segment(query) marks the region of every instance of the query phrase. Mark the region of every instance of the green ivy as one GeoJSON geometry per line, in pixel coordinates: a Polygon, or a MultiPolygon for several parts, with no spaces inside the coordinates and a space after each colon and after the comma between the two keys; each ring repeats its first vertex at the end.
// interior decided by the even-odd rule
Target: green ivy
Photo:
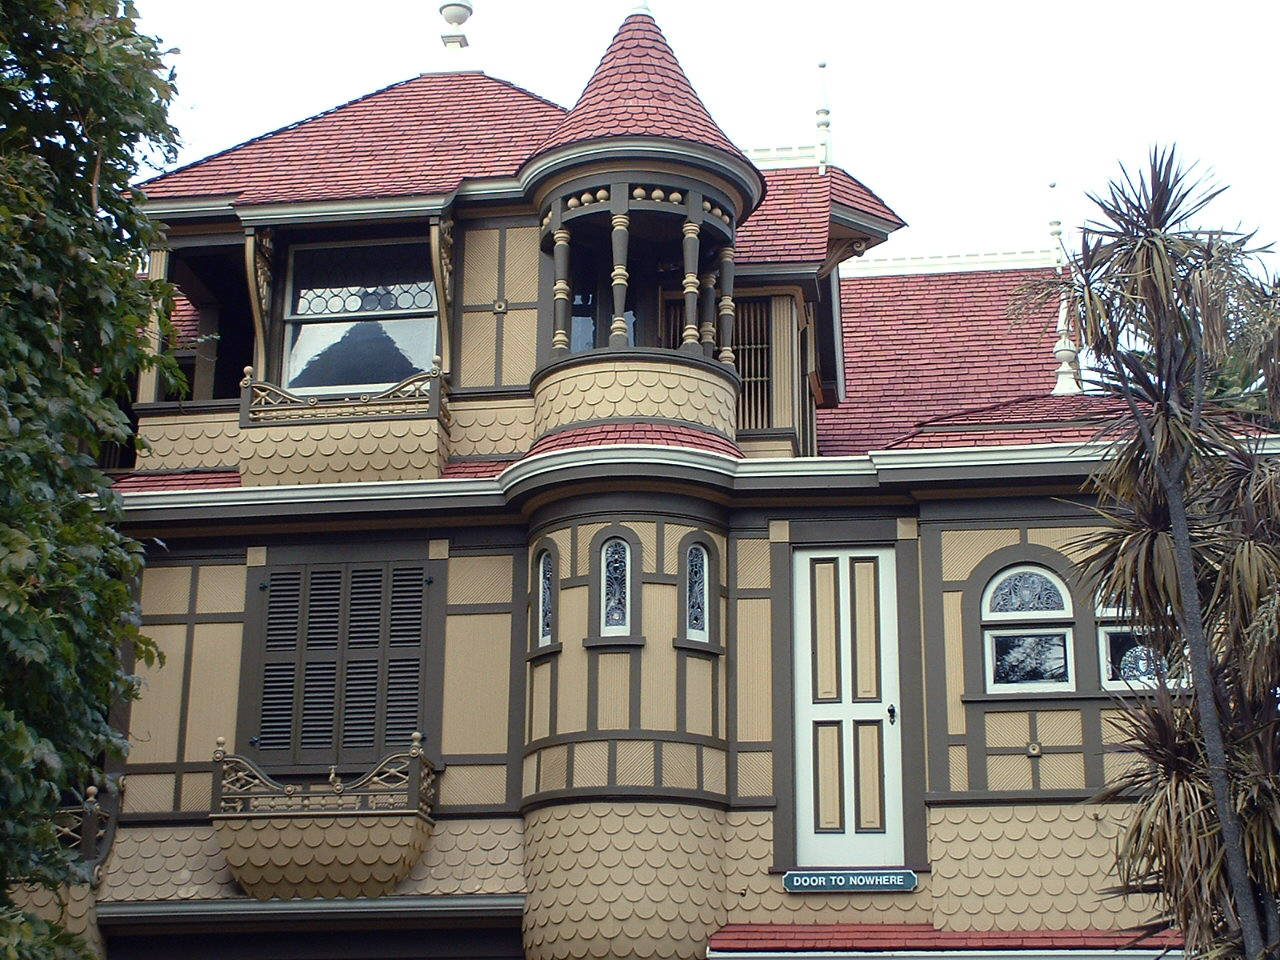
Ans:
{"type": "Polygon", "coordinates": [[[83,869],[59,847],[49,818],[61,803],[103,779],[104,761],[125,751],[126,739],[109,721],[112,706],[137,695],[138,682],[125,665],[156,663],[156,647],[139,633],[139,614],[132,587],[141,569],[141,547],[116,529],[121,504],[96,461],[105,443],[135,443],[120,406],[140,372],[158,365],[166,376],[173,362],[157,356],[149,331],[155,315],[169,315],[172,288],[142,275],[147,250],[161,242],[132,187],[144,156],[172,161],[177,135],[166,119],[174,81],[155,39],[137,35],[133,5],[105,0],[5,0],[0,7],[0,958],[72,956],[84,948],[59,930],[13,908],[11,886],[18,879],[52,888],[84,879],[83,869]]]}

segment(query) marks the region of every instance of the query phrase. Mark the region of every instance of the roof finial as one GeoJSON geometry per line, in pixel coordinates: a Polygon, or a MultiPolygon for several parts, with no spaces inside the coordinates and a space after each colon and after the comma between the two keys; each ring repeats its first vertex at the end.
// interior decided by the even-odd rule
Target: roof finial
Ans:
{"type": "Polygon", "coordinates": [[[652,11],[647,0],[639,0],[634,5],[629,15],[636,15],[638,14],[647,15],[652,17],[652,11]]]}
{"type": "MultiPolygon", "coordinates": [[[[1058,340],[1055,344],[1053,353],[1059,364],[1053,395],[1072,395],[1082,392],[1079,370],[1079,349],[1074,341],[1068,318],[1068,294],[1065,288],[1060,292],[1059,313],[1057,327],[1058,340]]],[[[1065,273],[1065,249],[1061,240],[1062,229],[1060,220],[1055,219],[1050,221],[1049,233],[1054,243],[1057,270],[1060,276],[1065,273]]],[[[1050,189],[1054,188],[1057,183],[1050,183],[1050,189]]]]}
{"type": "Polygon", "coordinates": [[[449,0],[440,6],[439,12],[450,28],[441,34],[442,42],[447,49],[461,50],[469,45],[468,39],[462,29],[473,13],[473,5],[471,0],[449,0]]]}
{"type": "Polygon", "coordinates": [[[817,124],[817,133],[816,150],[819,174],[825,174],[827,167],[831,161],[831,128],[830,113],[826,81],[826,62],[819,62],[818,67],[819,91],[819,104],[816,112],[817,124]]]}

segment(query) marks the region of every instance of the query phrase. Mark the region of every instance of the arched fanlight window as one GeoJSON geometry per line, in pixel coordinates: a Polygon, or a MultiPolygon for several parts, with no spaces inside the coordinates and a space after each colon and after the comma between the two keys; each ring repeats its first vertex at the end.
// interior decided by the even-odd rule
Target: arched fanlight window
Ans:
{"type": "Polygon", "coordinates": [[[707,582],[708,574],[708,555],[705,547],[700,544],[693,544],[688,549],[686,556],[686,633],[689,640],[705,642],[709,639],[708,600],[707,582]]]}
{"type": "Polygon", "coordinates": [[[987,687],[993,692],[1036,692],[1074,689],[1074,671],[1072,635],[1072,609],[1070,591],[1056,575],[1042,567],[1023,565],[1001,571],[987,584],[982,600],[987,687]]]}
{"type": "Polygon", "coordinates": [[[550,551],[544,550],[539,554],[536,566],[538,589],[536,630],[537,629],[537,646],[547,646],[553,642],[553,594],[554,562],[550,551]]]}
{"type": "Polygon", "coordinates": [[[628,635],[631,630],[630,619],[630,545],[622,538],[612,538],[605,541],[601,549],[602,588],[601,593],[601,635],[628,635]]]}

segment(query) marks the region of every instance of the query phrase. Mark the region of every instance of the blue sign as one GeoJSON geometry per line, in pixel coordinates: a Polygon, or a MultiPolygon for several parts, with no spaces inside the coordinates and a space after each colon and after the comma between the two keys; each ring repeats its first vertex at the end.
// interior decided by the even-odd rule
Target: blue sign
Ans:
{"type": "Polygon", "coordinates": [[[907,892],[916,889],[918,877],[911,869],[859,869],[855,870],[823,870],[789,871],[783,875],[784,890],[795,893],[816,892],[907,892]]]}

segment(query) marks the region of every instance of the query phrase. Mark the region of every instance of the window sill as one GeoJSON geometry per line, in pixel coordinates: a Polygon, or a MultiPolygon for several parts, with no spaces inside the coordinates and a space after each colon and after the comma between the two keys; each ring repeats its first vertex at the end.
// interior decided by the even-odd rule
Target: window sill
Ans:
{"type": "Polygon", "coordinates": [[[724,655],[726,651],[725,647],[717,644],[680,637],[675,637],[672,642],[674,648],[706,656],[718,657],[724,655]]]}
{"type": "Polygon", "coordinates": [[[526,662],[536,662],[550,657],[560,653],[562,649],[562,644],[558,642],[552,642],[552,643],[540,646],[526,653],[525,658],[526,662]]]}
{"type": "Polygon", "coordinates": [[[584,638],[583,646],[587,648],[605,649],[614,648],[636,648],[646,646],[646,637],[636,635],[618,635],[616,636],[592,636],[584,638]]]}

